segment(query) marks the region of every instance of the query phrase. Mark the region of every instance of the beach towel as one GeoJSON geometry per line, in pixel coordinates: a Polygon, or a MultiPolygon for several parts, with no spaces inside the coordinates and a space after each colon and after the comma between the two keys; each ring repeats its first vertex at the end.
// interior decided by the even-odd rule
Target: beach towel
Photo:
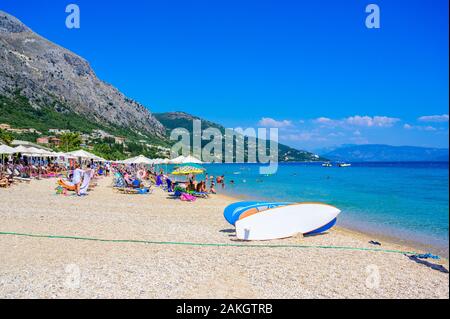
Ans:
{"type": "Polygon", "coordinates": [[[80,195],[87,195],[87,193],[92,176],[91,171],[87,170],[89,171],[84,172],[83,177],[83,181],[80,187],[80,195]]]}
{"type": "Polygon", "coordinates": [[[196,197],[186,193],[182,193],[180,197],[181,200],[183,201],[187,201],[191,202],[196,200],[196,197]]]}
{"type": "Polygon", "coordinates": [[[125,180],[120,176],[116,178],[114,185],[114,187],[125,187],[126,185],[125,180]]]}
{"type": "Polygon", "coordinates": [[[78,168],[73,172],[72,181],[72,183],[75,185],[81,182],[84,174],[84,171],[78,168]]]}

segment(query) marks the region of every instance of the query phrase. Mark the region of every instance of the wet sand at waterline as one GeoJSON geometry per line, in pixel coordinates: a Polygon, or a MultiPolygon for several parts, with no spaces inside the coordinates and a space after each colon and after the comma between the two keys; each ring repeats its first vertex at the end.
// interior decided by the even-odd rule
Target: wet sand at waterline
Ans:
{"type": "MultiPolygon", "coordinates": [[[[0,298],[449,298],[449,275],[414,261],[402,254],[356,250],[293,247],[287,248],[216,246],[202,246],[78,240],[70,239],[27,237],[12,235],[0,235],[0,298]]],[[[112,190],[110,177],[98,181],[99,186],[86,197],[54,195],[55,179],[20,184],[7,189],[0,189],[0,232],[81,237],[113,240],[119,239],[160,242],[209,243],[249,245],[235,240],[233,227],[227,224],[222,215],[225,206],[236,200],[218,195],[188,203],[172,199],[159,188],[150,195],[124,195],[112,190]]],[[[360,248],[381,248],[368,244],[372,237],[338,228],[323,235],[305,238],[301,236],[268,242],[253,242],[250,244],[265,245],[342,246],[360,248]]],[[[417,249],[383,241],[382,249],[413,251],[417,249]]],[[[448,268],[448,260],[427,261],[448,268]]]]}

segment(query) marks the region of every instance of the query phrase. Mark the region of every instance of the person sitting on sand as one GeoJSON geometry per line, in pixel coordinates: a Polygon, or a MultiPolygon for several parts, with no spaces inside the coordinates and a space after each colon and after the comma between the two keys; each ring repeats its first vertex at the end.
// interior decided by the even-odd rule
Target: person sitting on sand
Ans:
{"type": "Polygon", "coordinates": [[[186,188],[187,191],[195,191],[196,189],[192,179],[190,180],[189,181],[189,182],[186,188]]]}
{"type": "Polygon", "coordinates": [[[10,181],[9,179],[6,175],[4,176],[2,171],[2,167],[0,167],[0,185],[3,187],[8,187],[10,185],[10,181]]]}
{"type": "Polygon", "coordinates": [[[202,181],[197,184],[196,191],[199,193],[205,193],[207,192],[206,185],[204,181],[202,181]]]}

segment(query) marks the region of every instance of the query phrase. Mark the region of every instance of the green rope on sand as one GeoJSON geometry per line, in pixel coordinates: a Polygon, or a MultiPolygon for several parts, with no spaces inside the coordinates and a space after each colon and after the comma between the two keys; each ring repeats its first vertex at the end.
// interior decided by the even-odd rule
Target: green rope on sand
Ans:
{"type": "Polygon", "coordinates": [[[287,244],[283,245],[251,244],[241,244],[219,243],[204,243],[182,242],[169,242],[159,241],[137,240],[106,239],[70,236],[43,235],[7,232],[0,232],[0,235],[9,236],[14,236],[38,238],[58,239],[78,240],[117,243],[137,243],[141,244],[164,245],[194,246],[201,247],[229,247],[252,248],[293,248],[316,249],[332,249],[339,250],[362,251],[405,254],[410,254],[414,255],[418,253],[415,252],[409,252],[397,250],[382,249],[339,246],[329,246],[317,245],[319,246],[309,245],[287,244]]]}

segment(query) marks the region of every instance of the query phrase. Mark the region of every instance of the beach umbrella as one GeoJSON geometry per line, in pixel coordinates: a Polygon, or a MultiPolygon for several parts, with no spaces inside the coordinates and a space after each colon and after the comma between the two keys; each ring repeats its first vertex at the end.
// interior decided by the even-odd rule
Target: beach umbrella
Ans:
{"type": "Polygon", "coordinates": [[[192,175],[200,174],[204,173],[205,169],[196,165],[184,165],[176,168],[171,174],[174,175],[185,175],[194,174],[192,175]]]}
{"type": "Polygon", "coordinates": [[[8,154],[8,155],[16,153],[15,149],[6,145],[0,145],[0,154],[8,154]]]}
{"type": "Polygon", "coordinates": [[[75,151],[67,153],[67,154],[76,158],[89,159],[94,159],[98,158],[97,156],[84,150],[79,150],[75,151]]]}
{"type": "Polygon", "coordinates": [[[139,155],[139,156],[125,160],[124,163],[127,164],[140,164],[149,165],[153,164],[153,160],[148,158],[143,155],[139,155]]]}
{"type": "Polygon", "coordinates": [[[59,153],[55,153],[55,157],[59,157],[60,159],[60,157],[70,159],[74,159],[77,157],[61,152],[57,152],[59,153]]]}
{"type": "Polygon", "coordinates": [[[200,164],[204,163],[200,160],[190,155],[186,157],[185,157],[182,163],[190,163],[200,164]]]}
{"type": "Polygon", "coordinates": [[[28,153],[29,151],[30,150],[22,145],[20,145],[14,148],[15,153],[28,153]]]}
{"type": "Polygon", "coordinates": [[[158,158],[153,160],[152,159],[152,164],[157,165],[162,164],[163,160],[163,159],[158,158]]]}
{"type": "Polygon", "coordinates": [[[185,158],[184,156],[181,156],[177,157],[173,159],[171,159],[169,163],[172,164],[180,164],[184,163],[185,158]]]}

